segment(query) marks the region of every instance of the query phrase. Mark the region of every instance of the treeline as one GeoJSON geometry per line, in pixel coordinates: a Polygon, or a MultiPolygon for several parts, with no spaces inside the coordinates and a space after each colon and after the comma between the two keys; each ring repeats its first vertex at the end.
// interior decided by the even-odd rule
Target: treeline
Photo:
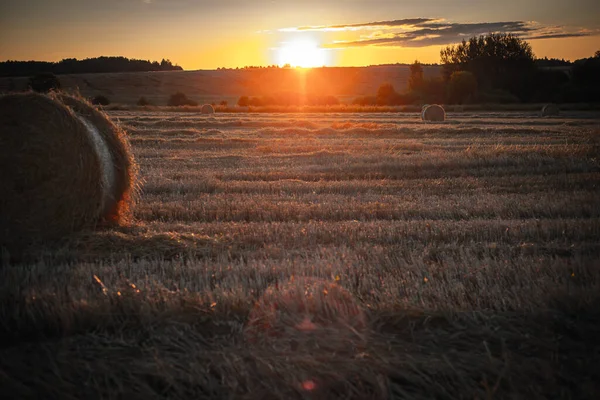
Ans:
{"type": "Polygon", "coordinates": [[[100,73],[137,72],[164,71],[173,71],[182,70],[181,66],[175,65],[168,59],[164,59],[160,62],[146,60],[130,59],[123,57],[98,57],[79,60],[73,58],[69,59],[64,59],[58,62],[24,61],[10,61],[0,62],[0,76],[9,77],[29,76],[38,74],[51,73],[56,75],[67,74],[100,73]]]}
{"type": "Polygon", "coordinates": [[[600,51],[596,52],[592,57],[571,62],[554,59],[536,59],[528,42],[510,34],[491,34],[484,36],[474,37],[455,46],[449,46],[441,50],[442,73],[440,77],[424,79],[422,64],[417,61],[410,66],[410,75],[407,88],[399,93],[392,83],[382,85],[375,95],[356,98],[353,104],[366,105],[399,105],[433,103],[458,104],[475,103],[531,103],[550,102],[563,103],[600,102],[600,51]]]}
{"type": "Polygon", "coordinates": [[[317,95],[311,94],[305,95],[297,93],[291,93],[280,93],[270,96],[269,95],[257,97],[241,96],[236,104],[243,107],[251,106],[255,107],[270,106],[301,106],[305,105],[312,106],[324,106],[341,104],[337,97],[330,95],[317,95]]]}

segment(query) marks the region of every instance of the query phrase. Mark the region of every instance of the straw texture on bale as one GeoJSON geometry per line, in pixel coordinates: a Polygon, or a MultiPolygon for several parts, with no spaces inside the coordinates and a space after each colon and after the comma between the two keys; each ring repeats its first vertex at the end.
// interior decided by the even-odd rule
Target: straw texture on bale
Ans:
{"type": "Polygon", "coordinates": [[[422,106],[421,113],[421,117],[424,121],[424,113],[427,108],[428,106],[429,108],[429,104],[425,104],[422,106]]]}
{"type": "Polygon", "coordinates": [[[251,343],[270,343],[277,342],[281,345],[292,344],[298,349],[303,348],[307,350],[318,348],[323,350],[344,351],[361,346],[367,335],[367,324],[365,314],[352,295],[338,284],[314,278],[298,278],[280,286],[269,288],[259,300],[251,312],[245,331],[246,339],[251,343]]]}
{"type": "MultiPolygon", "coordinates": [[[[89,122],[86,126],[92,125],[97,131],[89,128],[87,132],[98,133],[110,156],[109,170],[105,174],[115,176],[111,186],[108,191],[101,217],[108,222],[121,223],[127,222],[131,217],[131,209],[137,188],[137,167],[125,132],[119,127],[104,113],[98,110],[83,98],[62,93],[54,94],[55,98],[73,110],[80,119],[89,122]]],[[[106,161],[106,151],[102,151],[104,161],[106,161]]],[[[100,141],[96,139],[96,144],[100,141]]]]}
{"type": "Polygon", "coordinates": [[[422,114],[422,118],[424,121],[437,122],[441,122],[445,120],[445,111],[443,107],[439,105],[429,105],[423,110],[422,114]]]}
{"type": "Polygon", "coordinates": [[[210,104],[204,104],[201,109],[201,113],[204,114],[214,114],[215,112],[214,107],[210,104]]]}
{"type": "Polygon", "coordinates": [[[94,227],[101,223],[123,223],[129,218],[134,184],[135,165],[124,134],[107,117],[79,99],[59,94],[44,95],[35,93],[22,93],[0,96],[0,185],[2,192],[0,199],[0,245],[15,255],[32,245],[62,238],[74,232],[94,227]]]}
{"type": "Polygon", "coordinates": [[[555,104],[546,104],[542,109],[542,113],[541,111],[542,116],[558,116],[560,112],[559,107],[555,104]]]}

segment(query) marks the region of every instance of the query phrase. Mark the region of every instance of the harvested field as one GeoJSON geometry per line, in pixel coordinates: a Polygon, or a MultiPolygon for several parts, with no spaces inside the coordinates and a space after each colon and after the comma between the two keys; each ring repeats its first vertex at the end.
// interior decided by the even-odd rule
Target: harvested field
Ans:
{"type": "MultiPolygon", "coordinates": [[[[114,111],[110,115],[127,129],[144,184],[132,226],[82,233],[53,248],[43,248],[18,265],[4,257],[0,271],[0,397],[90,398],[265,399],[322,398],[388,399],[513,398],[596,398],[600,397],[600,193],[600,114],[564,111],[558,117],[541,119],[535,113],[448,113],[446,123],[422,123],[419,114],[224,114],[162,113],[114,111]],[[328,345],[318,341],[297,345],[319,328],[318,321],[301,318],[275,340],[248,340],[247,329],[252,310],[264,295],[303,276],[343,287],[361,308],[361,330],[348,328],[339,334],[347,344],[342,352],[335,345],[337,324],[328,327],[328,345]]],[[[336,309],[326,306],[328,316],[336,309]]]]}

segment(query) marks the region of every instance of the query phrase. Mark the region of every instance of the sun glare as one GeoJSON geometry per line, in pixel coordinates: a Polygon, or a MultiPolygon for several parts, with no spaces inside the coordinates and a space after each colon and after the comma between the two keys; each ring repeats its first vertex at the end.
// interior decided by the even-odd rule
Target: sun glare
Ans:
{"type": "Polygon", "coordinates": [[[278,51],[278,64],[281,66],[288,64],[294,67],[301,67],[305,68],[318,67],[322,66],[326,64],[326,53],[325,49],[319,47],[316,42],[309,40],[296,40],[294,41],[285,43],[278,51]]]}

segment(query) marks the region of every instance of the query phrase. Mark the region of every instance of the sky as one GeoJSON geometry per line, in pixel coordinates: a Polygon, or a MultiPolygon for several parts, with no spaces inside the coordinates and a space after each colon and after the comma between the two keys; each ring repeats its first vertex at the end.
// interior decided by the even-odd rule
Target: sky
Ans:
{"type": "Polygon", "coordinates": [[[0,0],[0,60],[31,60],[58,61],[64,58],[84,58],[102,56],[124,56],[130,58],[157,60],[166,58],[188,70],[255,65],[289,64],[305,66],[359,66],[390,63],[408,63],[418,60],[425,63],[438,63],[440,49],[472,36],[493,32],[513,33],[530,42],[537,57],[562,58],[573,60],[592,56],[600,47],[600,0],[506,0],[502,1],[476,0],[304,0],[55,0],[0,0]]]}

